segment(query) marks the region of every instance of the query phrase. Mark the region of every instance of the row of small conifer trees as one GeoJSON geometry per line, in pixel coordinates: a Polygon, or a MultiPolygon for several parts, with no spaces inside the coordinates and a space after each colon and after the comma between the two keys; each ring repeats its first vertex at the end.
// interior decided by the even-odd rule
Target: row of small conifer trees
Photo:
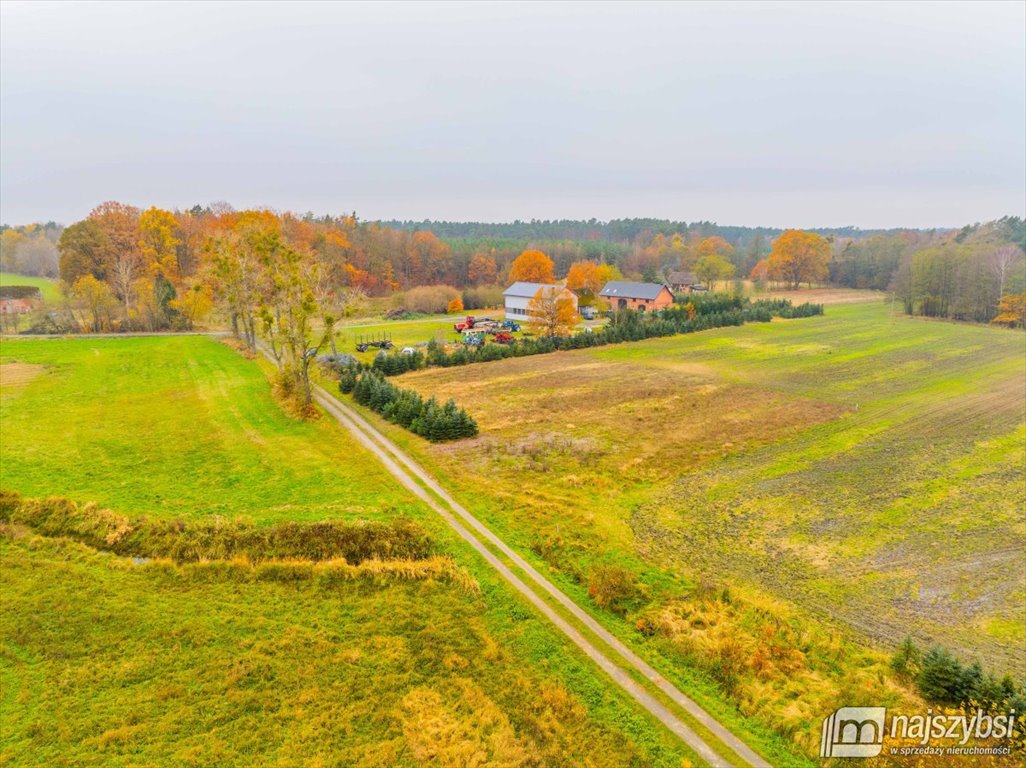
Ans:
{"type": "Polygon", "coordinates": [[[378,371],[371,369],[359,369],[353,365],[342,370],[338,387],[343,394],[352,393],[355,401],[379,413],[385,418],[433,442],[443,442],[478,435],[478,426],[474,419],[451,399],[441,406],[434,397],[426,400],[413,390],[403,389],[390,382],[378,371]]]}
{"type": "Polygon", "coordinates": [[[475,348],[460,347],[450,352],[435,340],[429,342],[425,351],[378,353],[373,362],[373,368],[387,377],[426,367],[450,367],[567,350],[580,349],[702,331],[725,326],[738,326],[751,322],[769,322],[773,317],[800,318],[823,314],[823,305],[808,303],[796,306],[786,299],[752,301],[746,297],[719,294],[696,295],[686,302],[679,300],[671,307],[644,313],[627,309],[613,313],[610,323],[593,332],[579,332],[564,336],[522,338],[509,345],[485,344],[475,348]]]}

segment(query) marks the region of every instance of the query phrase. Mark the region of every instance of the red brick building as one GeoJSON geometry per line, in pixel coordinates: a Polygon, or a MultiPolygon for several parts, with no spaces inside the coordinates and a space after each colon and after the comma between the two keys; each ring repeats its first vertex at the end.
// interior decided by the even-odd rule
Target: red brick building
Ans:
{"type": "Polygon", "coordinates": [[[611,309],[631,309],[643,312],[668,307],[673,304],[674,296],[668,287],[662,284],[618,281],[610,281],[602,290],[599,295],[608,301],[611,309]]]}

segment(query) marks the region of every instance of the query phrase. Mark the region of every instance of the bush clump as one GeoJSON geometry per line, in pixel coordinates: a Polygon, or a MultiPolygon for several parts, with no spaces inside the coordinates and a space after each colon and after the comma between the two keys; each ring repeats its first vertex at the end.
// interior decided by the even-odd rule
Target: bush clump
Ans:
{"type": "Polygon", "coordinates": [[[638,582],[634,573],[624,567],[615,565],[600,565],[593,570],[588,580],[588,592],[593,601],[600,607],[621,615],[633,608],[644,598],[644,591],[638,582]]]}
{"type": "Polygon", "coordinates": [[[485,309],[502,307],[504,302],[502,287],[494,286],[478,286],[464,289],[462,296],[463,309],[470,310],[485,309]]]}
{"type": "Polygon", "coordinates": [[[445,313],[450,303],[457,299],[462,300],[462,295],[456,288],[446,285],[431,285],[412,288],[402,296],[402,308],[410,312],[429,314],[445,313]]]}

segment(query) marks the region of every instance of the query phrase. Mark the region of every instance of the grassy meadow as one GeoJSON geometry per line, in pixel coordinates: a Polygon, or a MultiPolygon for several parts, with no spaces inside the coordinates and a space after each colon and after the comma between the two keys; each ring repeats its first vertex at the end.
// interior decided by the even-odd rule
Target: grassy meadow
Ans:
{"type": "MultiPolygon", "coordinates": [[[[210,337],[5,340],[0,348],[0,487],[31,497],[60,495],[82,503],[83,515],[100,505],[117,515],[203,527],[228,517],[265,525],[410,519],[430,534],[436,558],[423,565],[384,561],[357,578],[331,577],[360,567],[292,560],[253,563],[244,558],[188,563],[121,556],[14,522],[0,524],[0,594],[0,763],[7,765],[232,765],[417,766],[427,764],[673,766],[695,756],[644,713],[494,574],[432,513],[411,497],[333,421],[297,422],[281,414],[261,367],[210,337]]],[[[115,537],[121,525],[101,516],[115,537]]]]}
{"type": "Polygon", "coordinates": [[[285,416],[269,396],[266,378],[258,367],[218,341],[206,337],[5,340],[0,348],[0,437],[3,443],[2,485],[28,496],[58,495],[111,508],[123,514],[188,518],[243,515],[258,521],[321,519],[330,516],[374,517],[412,509],[414,501],[369,454],[328,420],[302,424],[285,416]]]}
{"type": "Polygon", "coordinates": [[[611,566],[625,569],[639,580],[618,618],[605,611],[605,620],[656,657],[703,667],[740,707],[809,750],[816,746],[822,711],[866,672],[881,696],[909,700],[887,673],[886,654],[908,633],[924,645],[939,642],[998,671],[1022,675],[1026,585],[1018,542],[1026,532],[1026,489],[1021,472],[1026,455],[1026,343],[1021,332],[895,316],[883,302],[845,301],[818,318],[777,321],[622,345],[406,374],[398,382],[429,396],[453,397],[479,421],[481,437],[438,447],[390,430],[484,519],[586,603],[597,573],[611,566]],[[772,674],[742,665],[736,677],[714,661],[730,651],[731,637],[743,639],[742,652],[754,659],[788,646],[805,657],[792,669],[782,663],[772,674]]]}
{"type": "Polygon", "coordinates": [[[0,286],[18,285],[33,286],[39,288],[45,303],[56,303],[60,301],[61,297],[61,291],[58,281],[41,277],[19,275],[5,272],[0,272],[0,286]]]}
{"type": "Polygon", "coordinates": [[[178,568],[167,562],[137,565],[64,539],[48,539],[17,530],[0,537],[5,608],[0,619],[0,707],[4,724],[0,752],[3,765],[88,766],[168,765],[401,766],[472,764],[475,759],[503,766],[574,763],[596,765],[679,765],[682,752],[595,679],[588,662],[565,657],[561,642],[505,602],[497,584],[476,596],[435,580],[329,582],[293,582],[289,577],[246,579],[215,563],[178,568]]]}

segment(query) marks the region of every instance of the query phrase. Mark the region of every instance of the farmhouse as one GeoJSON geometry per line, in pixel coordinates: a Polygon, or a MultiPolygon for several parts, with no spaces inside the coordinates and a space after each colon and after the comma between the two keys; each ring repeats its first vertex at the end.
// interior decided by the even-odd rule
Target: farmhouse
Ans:
{"type": "Polygon", "coordinates": [[[662,284],[618,281],[611,281],[605,285],[599,295],[609,301],[611,309],[631,309],[642,311],[667,307],[673,304],[673,294],[667,286],[662,284]]]}
{"type": "Polygon", "coordinates": [[[688,293],[696,289],[700,290],[704,289],[699,279],[690,271],[683,270],[679,271],[670,271],[667,281],[671,289],[675,294],[680,293],[688,293]]]}
{"type": "Polygon", "coordinates": [[[555,294],[557,298],[567,298],[571,300],[576,311],[579,304],[576,295],[561,285],[557,285],[518,281],[509,286],[504,292],[505,316],[510,319],[525,319],[529,317],[528,306],[531,300],[537,295],[539,291],[543,291],[543,296],[548,297],[555,294]]]}
{"type": "Polygon", "coordinates": [[[7,315],[18,315],[30,312],[39,307],[42,302],[41,291],[34,286],[11,285],[0,287],[0,314],[7,315]]]}

